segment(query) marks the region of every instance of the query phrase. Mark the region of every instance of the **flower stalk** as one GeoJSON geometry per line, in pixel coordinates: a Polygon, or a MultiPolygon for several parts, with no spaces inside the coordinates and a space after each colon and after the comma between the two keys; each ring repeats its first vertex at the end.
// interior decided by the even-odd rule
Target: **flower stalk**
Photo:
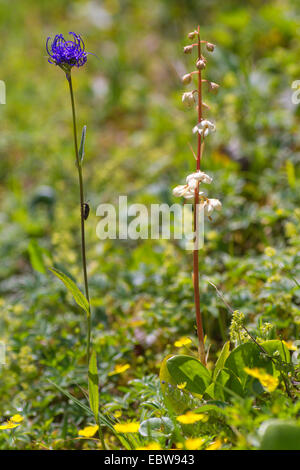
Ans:
{"type": "MultiPolygon", "coordinates": [[[[194,298],[197,328],[197,332],[199,343],[199,357],[202,363],[206,365],[203,324],[200,303],[199,273],[199,253],[198,246],[196,246],[193,253],[193,276],[194,298]]],[[[194,210],[194,232],[196,239],[196,245],[197,245],[197,238],[199,231],[199,181],[198,181],[195,189],[194,210]]],[[[198,122],[201,123],[202,119],[202,70],[200,67],[198,70],[198,122]]],[[[197,155],[196,166],[197,171],[200,171],[201,159],[201,153],[202,135],[198,131],[197,155]]],[[[200,29],[198,25],[198,56],[197,63],[201,58],[201,52],[200,29]]]]}
{"type": "Polygon", "coordinates": [[[186,179],[186,185],[179,185],[173,189],[174,196],[182,197],[193,200],[193,222],[194,238],[193,261],[193,280],[195,311],[196,315],[197,333],[199,344],[198,351],[200,360],[205,366],[206,364],[203,323],[200,303],[199,272],[199,245],[198,241],[199,233],[199,220],[200,210],[204,210],[204,213],[211,219],[210,215],[214,209],[221,210],[221,202],[217,199],[210,199],[206,197],[203,191],[199,191],[200,184],[211,184],[212,178],[201,170],[201,161],[206,137],[217,129],[214,124],[203,117],[203,108],[210,109],[202,100],[202,83],[208,83],[208,91],[215,92],[219,89],[219,85],[202,78],[202,72],[206,69],[207,60],[202,54],[202,45],[205,45],[207,52],[214,52],[215,45],[200,39],[200,26],[194,31],[188,34],[188,39],[196,39],[197,42],[184,47],[184,53],[191,54],[195,48],[197,51],[196,70],[185,74],[182,78],[183,84],[187,85],[192,82],[193,77],[197,77],[197,89],[183,94],[182,101],[188,108],[196,104],[198,121],[196,125],[193,129],[193,133],[197,135],[197,150],[196,154],[192,151],[196,161],[196,172],[189,175],[186,179]]]}
{"type": "MultiPolygon", "coordinates": [[[[72,114],[73,130],[76,165],[78,171],[79,191],[80,209],[81,231],[81,252],[83,273],[86,299],[88,304],[87,315],[87,359],[88,365],[90,360],[91,346],[91,308],[90,304],[87,271],[86,251],[85,242],[85,221],[88,217],[89,209],[88,205],[84,200],[84,191],[82,169],[83,148],[78,148],[77,130],[76,121],[76,113],[71,71],[73,67],[79,68],[85,65],[88,54],[85,50],[85,46],[81,36],[73,32],[70,32],[71,40],[66,40],[62,34],[57,34],[52,41],[49,36],[46,43],[46,48],[48,55],[48,62],[59,67],[64,71],[69,87],[71,102],[72,114]]],[[[85,127],[81,144],[84,145],[85,127]]]]}
{"type": "Polygon", "coordinates": [[[85,243],[85,213],[84,209],[85,205],[84,198],[84,191],[82,169],[82,163],[79,156],[78,143],[77,137],[76,116],[75,102],[74,97],[72,81],[71,71],[66,75],[69,86],[70,95],[71,101],[72,115],[73,127],[74,145],[76,160],[76,165],[78,172],[79,189],[80,209],[81,231],[81,249],[82,263],[84,282],[85,289],[85,293],[89,306],[89,312],[87,316],[87,356],[88,364],[90,359],[91,339],[91,309],[89,296],[89,292],[87,272],[86,250],[85,243]]]}

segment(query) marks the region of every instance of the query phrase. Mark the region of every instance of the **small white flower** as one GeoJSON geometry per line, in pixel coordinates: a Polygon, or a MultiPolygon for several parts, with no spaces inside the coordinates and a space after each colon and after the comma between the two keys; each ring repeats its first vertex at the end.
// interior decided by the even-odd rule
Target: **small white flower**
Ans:
{"type": "Polygon", "coordinates": [[[194,92],[184,92],[182,96],[182,102],[188,106],[189,107],[190,107],[195,104],[194,92]]]}
{"type": "Polygon", "coordinates": [[[172,192],[175,197],[179,197],[184,196],[184,195],[188,190],[188,185],[179,185],[175,187],[172,192]]]}
{"type": "Polygon", "coordinates": [[[213,212],[214,208],[216,210],[221,210],[222,205],[220,201],[217,199],[206,199],[199,205],[202,206],[204,208],[205,214],[209,215],[213,212]]]}
{"type": "MultiPolygon", "coordinates": [[[[186,180],[187,184],[191,185],[190,184],[190,181],[194,180],[201,182],[209,184],[212,182],[212,178],[210,176],[203,172],[199,170],[198,171],[187,176],[186,180]]],[[[194,184],[193,182],[192,185],[194,184]]]]}
{"type": "MultiPolygon", "coordinates": [[[[195,191],[196,187],[192,189],[188,184],[184,185],[180,185],[176,186],[173,190],[173,195],[176,197],[182,197],[182,196],[187,199],[190,199],[195,197],[195,191]]],[[[199,191],[199,195],[201,195],[204,193],[199,191]]]]}
{"type": "Polygon", "coordinates": [[[206,137],[210,134],[210,133],[215,132],[216,128],[214,124],[211,121],[207,120],[202,120],[201,122],[196,125],[193,129],[193,133],[194,133],[198,132],[201,136],[206,137]]]}
{"type": "MultiPolygon", "coordinates": [[[[195,196],[195,188],[194,190],[190,189],[189,189],[184,196],[187,199],[193,199],[195,196]]],[[[199,196],[202,196],[204,193],[201,191],[198,192],[199,196]]]]}

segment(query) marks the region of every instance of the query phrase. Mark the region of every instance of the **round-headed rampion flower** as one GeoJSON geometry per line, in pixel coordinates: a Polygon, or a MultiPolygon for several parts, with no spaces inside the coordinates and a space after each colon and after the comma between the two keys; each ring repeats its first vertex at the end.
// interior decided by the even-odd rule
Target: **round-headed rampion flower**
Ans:
{"type": "Polygon", "coordinates": [[[193,129],[193,133],[194,133],[198,132],[201,136],[206,137],[210,134],[210,133],[215,132],[216,128],[214,124],[208,120],[202,120],[201,122],[196,125],[193,129]]]}
{"type": "Polygon", "coordinates": [[[50,37],[47,38],[46,49],[49,55],[48,62],[60,66],[68,74],[73,66],[80,67],[86,63],[88,54],[85,50],[85,46],[81,36],[73,32],[68,33],[73,36],[73,40],[67,41],[62,34],[57,34],[49,46],[50,37]]]}

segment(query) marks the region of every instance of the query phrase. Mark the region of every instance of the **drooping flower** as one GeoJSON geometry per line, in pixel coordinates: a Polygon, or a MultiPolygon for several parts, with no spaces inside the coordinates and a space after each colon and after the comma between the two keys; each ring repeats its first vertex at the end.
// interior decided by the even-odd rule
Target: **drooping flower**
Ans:
{"type": "Polygon", "coordinates": [[[193,133],[197,133],[198,132],[201,136],[206,137],[210,134],[210,133],[215,132],[216,128],[214,124],[211,121],[207,120],[202,120],[201,122],[196,125],[193,129],[193,133]]]}
{"type": "Polygon", "coordinates": [[[85,51],[85,46],[81,36],[73,32],[68,33],[73,36],[73,40],[66,40],[62,34],[57,34],[51,44],[48,42],[52,39],[49,37],[47,38],[46,47],[47,52],[49,56],[48,61],[49,63],[57,65],[63,69],[66,73],[70,72],[71,68],[75,66],[80,67],[84,65],[87,61],[87,57],[88,53],[85,51]]]}
{"type": "MultiPolygon", "coordinates": [[[[191,189],[191,187],[187,184],[185,185],[180,185],[176,186],[173,190],[173,195],[176,197],[182,197],[182,196],[187,199],[191,199],[195,197],[195,189],[191,189]]],[[[199,195],[201,195],[204,193],[199,191],[199,195]]]]}
{"type": "Polygon", "coordinates": [[[182,81],[184,84],[188,84],[191,83],[192,79],[192,76],[189,72],[187,75],[186,73],[183,77],[182,75],[182,81]]]}
{"type": "Polygon", "coordinates": [[[184,53],[186,54],[190,54],[192,52],[193,48],[193,47],[192,45],[188,45],[184,47],[184,53]]]}
{"type": "Polygon", "coordinates": [[[196,66],[198,70],[202,70],[206,67],[206,63],[205,60],[201,59],[200,59],[196,62],[196,66]]]}
{"type": "Polygon", "coordinates": [[[207,42],[206,45],[206,47],[209,52],[213,52],[215,48],[215,45],[211,43],[207,42]]]}
{"type": "Polygon", "coordinates": [[[182,96],[182,102],[189,107],[193,106],[195,104],[195,100],[194,93],[192,92],[184,92],[182,96]]]}
{"type": "Polygon", "coordinates": [[[213,82],[208,82],[209,88],[209,90],[215,93],[217,92],[220,86],[217,83],[213,82]]]}
{"type": "Polygon", "coordinates": [[[222,205],[220,201],[217,199],[206,199],[200,203],[200,208],[203,207],[206,215],[210,215],[213,211],[214,209],[219,210],[221,210],[222,205]]]}
{"type": "Polygon", "coordinates": [[[191,186],[190,182],[195,180],[197,182],[201,183],[201,182],[209,184],[212,182],[212,178],[204,172],[203,172],[200,170],[197,171],[187,176],[186,181],[188,185],[193,188],[194,184],[193,182],[191,186]]]}

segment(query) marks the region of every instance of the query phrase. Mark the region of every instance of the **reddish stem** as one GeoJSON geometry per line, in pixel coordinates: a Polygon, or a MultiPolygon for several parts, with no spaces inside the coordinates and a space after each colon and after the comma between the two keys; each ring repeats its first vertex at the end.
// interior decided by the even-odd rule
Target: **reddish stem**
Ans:
{"type": "MultiPolygon", "coordinates": [[[[193,274],[194,294],[196,317],[198,339],[199,341],[199,357],[202,363],[206,366],[206,361],[204,343],[204,336],[202,318],[200,306],[199,274],[199,256],[198,243],[199,221],[199,182],[195,191],[194,214],[194,228],[196,247],[193,252],[193,274]]],[[[201,69],[198,72],[198,123],[200,123],[202,119],[202,84],[201,69]]],[[[201,156],[201,147],[202,141],[201,134],[198,133],[197,162],[197,170],[200,170],[201,156]]],[[[201,50],[200,29],[198,25],[198,58],[201,58],[201,50]]]]}

